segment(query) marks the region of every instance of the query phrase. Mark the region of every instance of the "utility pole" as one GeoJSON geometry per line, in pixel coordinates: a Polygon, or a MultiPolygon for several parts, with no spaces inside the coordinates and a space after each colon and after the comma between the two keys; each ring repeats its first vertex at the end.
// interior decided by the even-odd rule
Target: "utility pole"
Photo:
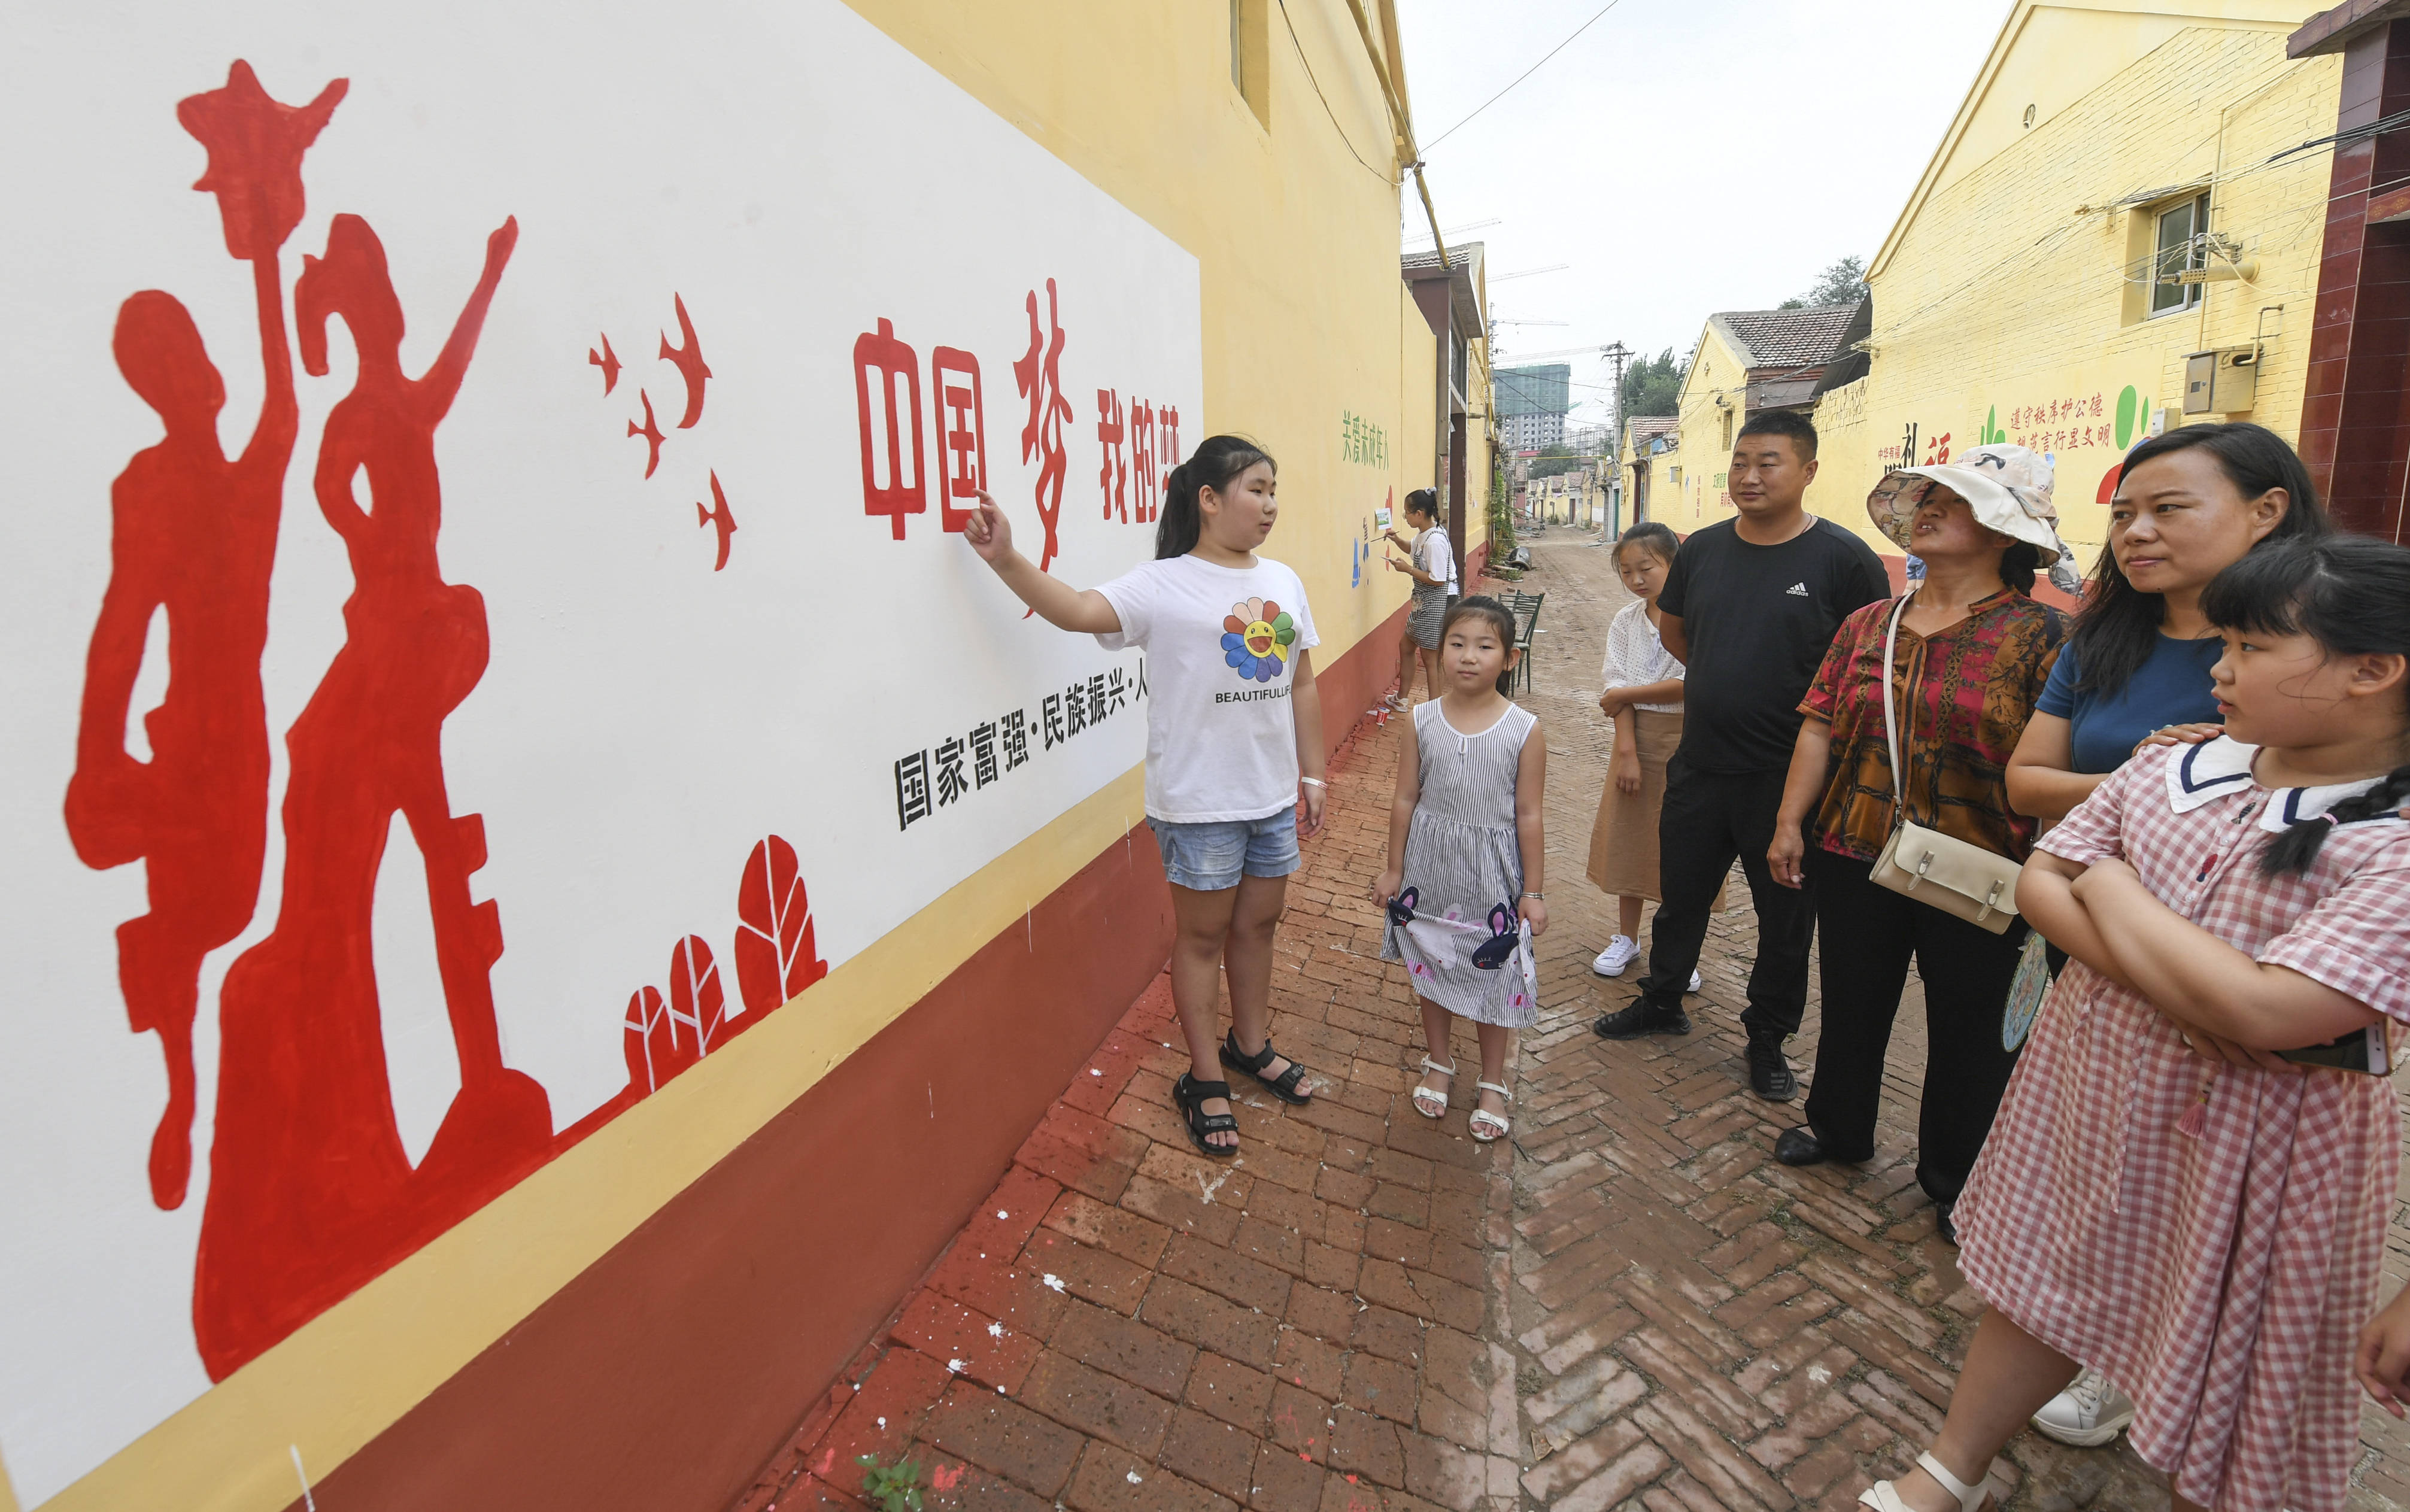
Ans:
{"type": "Polygon", "coordinates": [[[1613,388],[1613,421],[1606,458],[1612,467],[1610,495],[1614,502],[1604,525],[1602,541],[1612,539],[1620,524],[1620,466],[1619,458],[1624,428],[1623,399],[1623,381],[1626,364],[1632,354],[1619,339],[1601,351],[1601,355],[1613,364],[1615,374],[1613,388]]]}

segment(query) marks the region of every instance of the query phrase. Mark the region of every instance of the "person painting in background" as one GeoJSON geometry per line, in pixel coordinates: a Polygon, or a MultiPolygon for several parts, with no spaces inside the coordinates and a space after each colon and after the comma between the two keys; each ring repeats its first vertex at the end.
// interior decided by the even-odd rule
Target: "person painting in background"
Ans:
{"type": "Polygon", "coordinates": [[[1801,718],[1797,709],[1841,621],[1862,606],[1890,597],[1888,577],[1876,553],[1851,531],[1806,513],[1803,497],[1817,470],[1815,427],[1798,413],[1773,411],[1749,416],[1735,441],[1727,484],[1738,516],[1697,531],[1683,543],[1658,600],[1660,632],[1669,652],[1686,663],[1684,726],[1678,749],[1669,762],[1660,828],[1662,902],[1652,923],[1650,965],[1637,1001],[1595,1022],[1593,1031],[1613,1040],[1691,1031],[1680,1001],[1699,959],[1713,900],[1735,858],[1749,880],[1758,924],[1758,948],[1744,1014],[1750,1089],[1767,1101],[1789,1101],[1797,1084],[1781,1045],[1803,1021],[1813,917],[1808,898],[1774,881],[1766,858],[1801,718]]]}
{"type": "MultiPolygon", "coordinates": [[[[1664,796],[1666,764],[1681,739],[1684,665],[1664,647],[1657,625],[1657,600],[1679,548],[1675,533],[1662,523],[1645,522],[1626,530],[1616,547],[1615,565],[1622,583],[1637,601],[1619,611],[1608,629],[1599,706],[1613,723],[1612,758],[1590,844],[1587,875],[1595,885],[1618,897],[1619,929],[1591,964],[1594,974],[1619,978],[1639,952],[1638,936],[1644,903],[1661,900],[1658,821],[1664,796]]],[[[1688,986],[1694,993],[1701,981],[1693,969],[1688,986]]],[[[1720,887],[1713,909],[1723,908],[1720,887]]]]}
{"type": "Polygon", "coordinates": [[[1169,974],[1192,1064],[1171,1093],[1194,1145],[1210,1157],[1236,1156],[1240,1139],[1229,1088],[1214,1062],[1246,1072],[1286,1103],[1311,1101],[1306,1069],[1275,1052],[1270,1039],[1271,951],[1288,877],[1300,864],[1298,839],[1320,829],[1325,795],[1321,711],[1309,652],[1318,640],[1300,582],[1288,567],[1256,554],[1277,519],[1274,460],[1258,446],[1239,436],[1214,435],[1170,472],[1153,560],[1083,592],[1041,571],[1013,549],[1008,517],[984,491],[965,529],[965,540],[1019,599],[1057,628],[1093,634],[1108,651],[1138,647],[1150,650],[1146,807],[1171,888],[1178,930],[1169,974]],[[1227,973],[1232,1029],[1217,1045],[1220,983],[1227,973]],[[1272,696],[1230,697],[1241,686],[1272,696]]]}
{"type": "MultiPolygon", "coordinates": [[[[2256,424],[2205,424],[2185,427],[2139,444],[2127,457],[2110,506],[2109,539],[2093,573],[2090,593],[2008,767],[2008,793],[2016,811],[2046,822],[2061,820],[2126,761],[2150,745],[2207,740],[2223,730],[2210,673],[2223,645],[2199,608],[2202,589],[2219,572],[2264,545],[2328,535],[2333,529],[2302,462],[2285,441],[2256,424]]],[[[2132,1419],[2134,1403],[2097,1371],[2087,1369],[2032,1419],[2038,1432],[2083,1447],[2107,1444],[2132,1419]]],[[[2053,946],[2054,969],[2068,957],[2053,946]]]]}
{"type": "Polygon", "coordinates": [[[2052,464],[2022,446],[1980,446],[1953,463],[1893,472],[1868,496],[1868,514],[1888,537],[1923,560],[1926,572],[1905,601],[1867,605],[1844,622],[1809,691],[1768,864],[1785,887],[1811,886],[1821,939],[1822,1025],[1804,1124],[1778,1136],[1775,1155],[1786,1166],[1872,1159],[1891,1033],[1912,957],[1923,986],[1928,1043],[1918,1124],[1918,1182],[1936,1204],[1938,1233],[1953,1242],[1952,1209],[1989,1130],[2015,1059],[2003,1043],[2001,1018],[2028,930],[2020,921],[2000,935],[1873,881],[1874,866],[1896,825],[1906,821],[2022,864],[2031,848],[2034,822],[2010,809],[2003,770],[2055,660],[2064,632],[2060,612],[2028,598],[2037,568],[2067,561],[2051,501],[2052,464]],[[1885,695],[1891,696],[1902,775],[1896,789],[1885,695]]]}
{"type": "Polygon", "coordinates": [[[1445,529],[1439,525],[1436,490],[1426,488],[1410,491],[1404,502],[1406,521],[1416,532],[1411,541],[1401,538],[1394,530],[1384,532],[1386,540],[1407,548],[1410,560],[1385,558],[1390,569],[1406,574],[1414,582],[1410,610],[1400,646],[1399,691],[1388,701],[1392,708],[1402,710],[1411,707],[1415,662],[1421,661],[1430,698],[1441,697],[1443,687],[1439,661],[1440,635],[1445,618],[1458,598],[1458,579],[1453,545],[1445,529]]]}

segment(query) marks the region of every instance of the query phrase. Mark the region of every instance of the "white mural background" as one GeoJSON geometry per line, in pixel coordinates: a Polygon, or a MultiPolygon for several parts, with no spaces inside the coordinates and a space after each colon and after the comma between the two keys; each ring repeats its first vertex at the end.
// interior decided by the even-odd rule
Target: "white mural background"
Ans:
{"type": "MultiPolygon", "coordinates": [[[[457,401],[440,429],[443,576],[484,594],[492,661],[443,734],[453,811],[484,815],[490,853],[474,895],[498,900],[505,949],[491,976],[507,1062],[541,1082],[563,1127],[626,1085],[620,1014],[690,932],[725,947],[745,857],[770,832],[796,846],[823,957],[835,967],[1142,758],[1140,705],[1028,763],[899,831],[893,763],[1096,673],[1138,664],[1029,619],[930,506],[900,540],[863,505],[852,349],[885,316],[920,356],[928,467],[939,466],[927,362],[941,343],[980,358],[990,482],[1033,556],[1040,536],[1011,365],[1029,344],[1024,295],[1059,289],[1067,454],[1055,574],[1085,586],[1151,556],[1152,526],[1099,519],[1096,389],[1178,408],[1183,451],[1204,436],[1196,260],[835,0],[651,7],[610,0],[573,11],[486,6],[99,5],[17,12],[0,71],[7,218],[0,223],[0,397],[8,460],[0,512],[0,932],[13,1053],[0,1057],[0,1447],[20,1499],[36,1505],[209,1387],[192,1341],[193,1258],[208,1176],[213,998],[227,966],[274,924],[283,845],[274,827],[254,923],[204,968],[193,1194],[174,1212],[152,1205],[143,1170],[165,1084],[154,1038],[128,1033],[111,933],[145,907],[142,865],[87,869],[63,825],[86,646],[109,570],[111,480],[160,429],[114,368],[109,333],[126,295],[162,287],[189,307],[229,391],[220,438],[240,452],[262,398],[250,269],[227,256],[214,198],[192,190],[205,158],[174,109],[247,59],[271,95],[297,105],[340,76],[351,88],[305,161],[308,213],[283,257],[287,290],[338,211],[364,215],[383,240],[407,319],[404,370],[424,371],[477,277],[488,232],[515,215],[521,232],[457,401]],[[674,430],[685,390],[657,342],[678,339],[673,294],[690,312],[713,376],[699,424],[674,430]],[[737,524],[724,571],[697,512],[716,473],[737,524]],[[626,369],[609,396],[587,353],[607,334],[626,369]],[[639,389],[668,438],[647,480],[639,389]]],[[[264,670],[278,804],[289,726],[341,642],[351,569],[309,486],[319,428],[352,379],[349,336],[336,326],[328,377],[300,375],[301,435],[287,478],[264,670]]],[[[396,1115],[414,1160],[457,1084],[423,894],[398,842],[379,877],[375,941],[396,1115]]]]}

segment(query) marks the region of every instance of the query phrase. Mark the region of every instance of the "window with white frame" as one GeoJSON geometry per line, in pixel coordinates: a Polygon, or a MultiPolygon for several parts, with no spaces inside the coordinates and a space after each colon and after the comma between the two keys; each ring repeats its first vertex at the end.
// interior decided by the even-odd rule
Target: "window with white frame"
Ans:
{"type": "Polygon", "coordinates": [[[2201,297],[2202,284],[2175,282],[2183,272],[2201,270],[2205,266],[2210,197],[2204,194],[2160,210],[2156,218],[2153,267],[2149,311],[2153,316],[2192,308],[2201,297]]]}

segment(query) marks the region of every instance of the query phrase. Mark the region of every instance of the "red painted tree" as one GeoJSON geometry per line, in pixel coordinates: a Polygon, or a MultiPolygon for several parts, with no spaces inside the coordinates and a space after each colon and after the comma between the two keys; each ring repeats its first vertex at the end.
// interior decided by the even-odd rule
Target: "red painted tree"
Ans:
{"type": "Polygon", "coordinates": [[[218,195],[227,251],[252,263],[266,394],[252,438],[238,459],[223,457],[215,427],[225,388],[184,305],[167,294],[148,290],[124,301],[115,330],[114,352],[124,379],[163,418],[164,440],[136,456],[112,487],[111,573],[89,649],[74,775],[65,799],[65,824],[80,857],[95,868],[145,861],[150,909],[117,930],[121,989],[134,1031],[158,1033],[167,1067],[168,1101],[152,1138],[148,1170],[154,1202],[177,1208],[188,1190],[195,1090],[192,1041],[202,958],[243,931],[256,908],[267,838],[269,756],[260,671],[283,482],[298,427],[278,253],[304,210],[299,162],[347,89],[339,79],[302,109],[269,99],[246,63],[236,62],[225,88],[181,101],[178,118],[209,151],[208,170],[195,187],[218,195]],[[152,616],[166,612],[169,679],[164,702],[144,720],[152,757],[139,763],[125,751],[126,721],[152,616]]]}
{"type": "Polygon", "coordinates": [[[780,1006],[828,974],[827,964],[819,958],[807,894],[792,846],[775,834],[755,846],[743,873],[738,901],[739,926],[734,939],[734,956],[740,993],[748,1014],[762,1014],[780,1006]]]}
{"type": "Polygon", "coordinates": [[[668,1012],[671,1040],[677,1052],[688,1057],[689,1064],[710,1053],[723,1039],[725,993],[710,946],[701,937],[689,936],[674,948],[671,965],[668,1012]]]}
{"type": "Polygon", "coordinates": [[[624,1022],[624,1054],[630,1072],[630,1084],[639,1098],[656,1090],[692,1062],[680,1058],[672,1032],[666,1004],[659,989],[646,984],[630,996],[624,1022]]]}

